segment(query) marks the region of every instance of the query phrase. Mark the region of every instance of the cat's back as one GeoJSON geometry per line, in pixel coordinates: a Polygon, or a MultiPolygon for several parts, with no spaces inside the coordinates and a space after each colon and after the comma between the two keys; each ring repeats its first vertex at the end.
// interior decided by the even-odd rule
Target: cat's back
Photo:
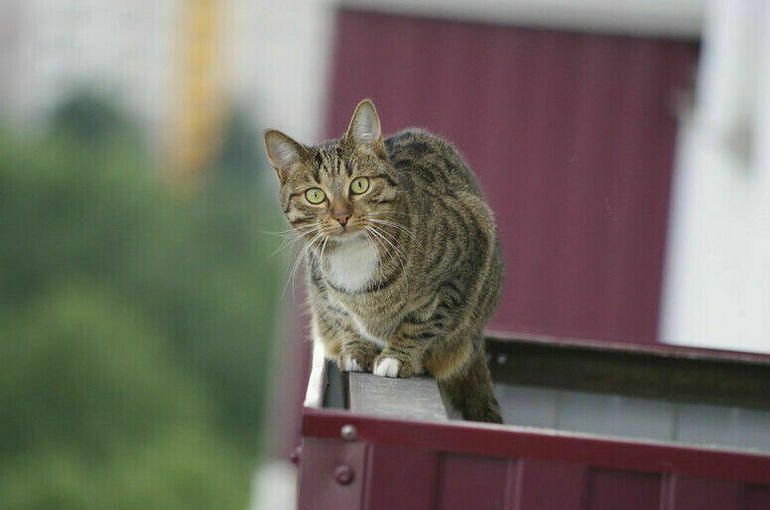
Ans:
{"type": "Polygon", "coordinates": [[[454,193],[465,191],[481,196],[480,190],[475,177],[454,147],[447,141],[422,129],[410,128],[389,137],[385,141],[385,146],[389,156],[397,171],[406,177],[415,186],[443,193],[449,192],[454,193]]]}

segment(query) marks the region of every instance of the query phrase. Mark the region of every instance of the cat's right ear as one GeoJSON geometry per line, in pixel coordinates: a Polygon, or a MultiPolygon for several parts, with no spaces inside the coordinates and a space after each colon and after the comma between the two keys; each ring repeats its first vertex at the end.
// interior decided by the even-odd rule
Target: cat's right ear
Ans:
{"type": "Polygon", "coordinates": [[[377,154],[384,155],[385,151],[382,138],[382,134],[380,120],[375,107],[372,101],[368,99],[363,99],[357,106],[352,117],[347,131],[345,135],[345,140],[357,145],[367,146],[373,149],[377,154]]]}
{"type": "Polygon", "coordinates": [[[264,135],[266,150],[268,158],[276,173],[279,182],[284,183],[292,166],[303,159],[307,156],[308,150],[301,144],[279,131],[270,129],[265,131],[264,135]]]}

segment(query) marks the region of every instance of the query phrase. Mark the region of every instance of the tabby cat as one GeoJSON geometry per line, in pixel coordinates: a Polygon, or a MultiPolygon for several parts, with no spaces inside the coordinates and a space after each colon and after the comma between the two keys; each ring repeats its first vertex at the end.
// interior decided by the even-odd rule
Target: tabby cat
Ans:
{"type": "Polygon", "coordinates": [[[387,377],[407,377],[427,371],[436,378],[444,394],[466,420],[503,422],[485,358],[482,330],[495,308],[501,291],[503,268],[493,217],[470,170],[449,143],[423,130],[409,129],[383,140],[375,105],[365,99],[357,106],[345,136],[310,148],[273,129],[265,132],[266,151],[280,183],[280,204],[295,234],[305,242],[312,335],[329,358],[336,360],[342,371],[364,371],[387,377]]]}

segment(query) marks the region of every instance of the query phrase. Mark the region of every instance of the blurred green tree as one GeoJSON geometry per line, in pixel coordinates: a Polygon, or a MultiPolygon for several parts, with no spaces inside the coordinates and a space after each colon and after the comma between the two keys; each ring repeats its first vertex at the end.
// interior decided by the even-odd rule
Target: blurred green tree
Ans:
{"type": "Polygon", "coordinates": [[[203,192],[193,197],[176,197],[162,185],[161,171],[132,125],[112,104],[80,93],[53,113],[50,132],[39,138],[20,138],[0,129],[0,414],[0,493],[9,508],[32,509],[244,508],[248,496],[250,469],[256,457],[279,284],[284,273],[282,260],[271,256],[278,240],[260,235],[278,222],[270,192],[261,185],[264,165],[247,140],[260,141],[244,119],[233,116],[220,157],[203,192]]]}

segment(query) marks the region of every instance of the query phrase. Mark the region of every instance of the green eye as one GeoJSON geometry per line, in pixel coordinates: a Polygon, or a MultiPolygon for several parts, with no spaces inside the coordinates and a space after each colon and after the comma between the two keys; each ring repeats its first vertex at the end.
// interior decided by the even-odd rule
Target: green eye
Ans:
{"type": "Polygon", "coordinates": [[[305,196],[308,202],[312,204],[320,204],[325,200],[326,196],[323,190],[319,188],[312,188],[305,191],[305,196]]]}
{"type": "Polygon", "coordinates": [[[362,194],[368,190],[369,186],[369,179],[365,177],[359,177],[352,181],[350,188],[351,193],[356,194],[362,194]]]}

